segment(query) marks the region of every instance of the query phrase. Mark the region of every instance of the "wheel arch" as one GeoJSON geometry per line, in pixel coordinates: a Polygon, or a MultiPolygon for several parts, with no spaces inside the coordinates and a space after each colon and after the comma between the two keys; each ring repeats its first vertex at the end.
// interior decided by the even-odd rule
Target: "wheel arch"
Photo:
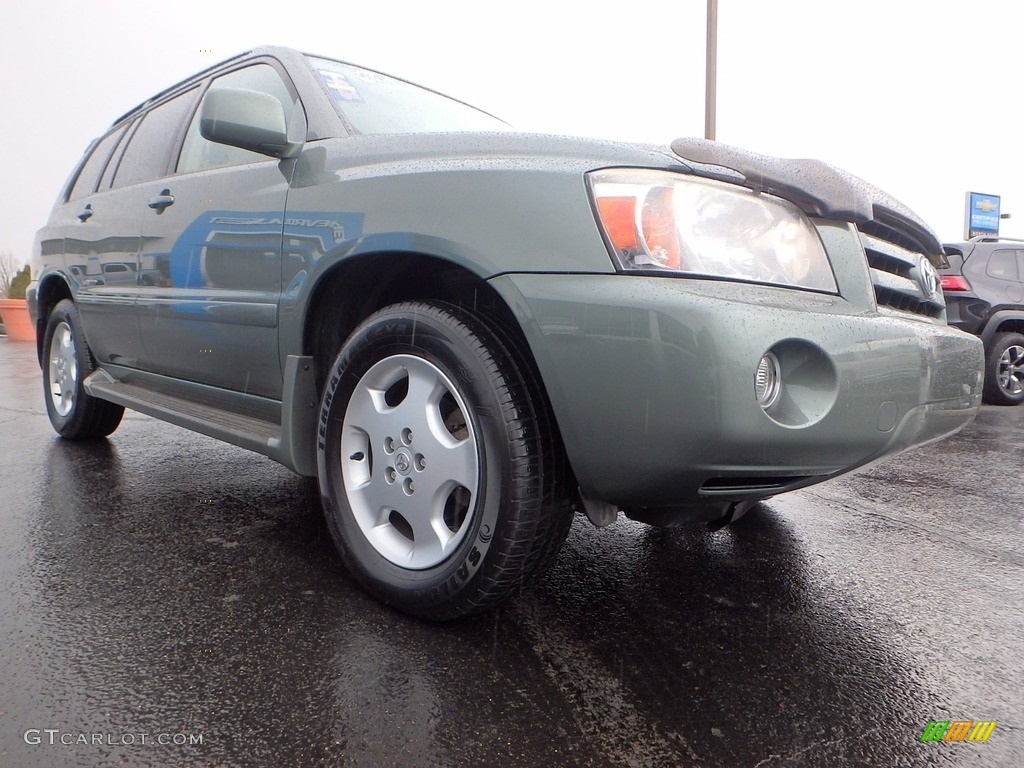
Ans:
{"type": "MultiPolygon", "coordinates": [[[[314,358],[317,396],[321,394],[326,373],[341,346],[362,320],[379,309],[398,302],[436,300],[466,308],[485,320],[498,326],[515,341],[517,354],[536,383],[537,395],[545,399],[542,407],[552,414],[551,425],[560,446],[564,444],[548,391],[523,328],[504,298],[486,280],[466,267],[444,258],[412,251],[387,251],[350,257],[339,262],[323,274],[311,294],[302,325],[302,354],[314,358]]],[[[575,488],[575,480],[571,476],[568,480],[575,488]]]]}
{"type": "Polygon", "coordinates": [[[36,291],[36,335],[37,357],[41,367],[43,363],[43,356],[44,334],[49,317],[53,309],[61,300],[68,299],[73,301],[73,293],[64,276],[57,273],[42,276],[36,291]]]}
{"type": "MultiPolygon", "coordinates": [[[[302,355],[313,360],[317,399],[321,397],[328,372],[341,346],[363,320],[378,310],[390,305],[407,301],[438,301],[466,309],[498,331],[527,381],[528,385],[542,401],[536,405],[557,448],[551,461],[556,480],[552,500],[575,500],[576,476],[564,448],[564,441],[548,390],[522,325],[504,297],[486,280],[465,266],[438,256],[408,251],[383,251],[350,257],[340,261],[323,273],[310,295],[302,322],[302,355]]],[[[541,553],[540,559],[547,562],[553,551],[541,553]]]]}
{"type": "Polygon", "coordinates": [[[1019,333],[1024,334],[1024,311],[1016,310],[1002,310],[993,314],[982,333],[981,338],[987,349],[997,334],[1006,333],[1019,333]]]}
{"type": "Polygon", "coordinates": [[[312,356],[316,361],[318,387],[322,386],[323,376],[342,344],[364,318],[383,307],[404,301],[441,301],[467,308],[514,335],[529,359],[525,361],[536,371],[536,363],[520,325],[503,299],[486,280],[466,267],[444,258],[414,251],[383,251],[353,256],[340,261],[320,276],[310,295],[302,323],[302,354],[312,356]]]}

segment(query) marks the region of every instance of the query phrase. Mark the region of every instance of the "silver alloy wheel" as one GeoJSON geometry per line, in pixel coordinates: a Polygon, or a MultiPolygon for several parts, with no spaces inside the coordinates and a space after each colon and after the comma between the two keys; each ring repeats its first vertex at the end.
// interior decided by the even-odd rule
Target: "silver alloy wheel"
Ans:
{"type": "Polygon", "coordinates": [[[1017,396],[1024,392],[1024,346],[1018,345],[1010,345],[1001,355],[998,363],[997,376],[997,381],[1000,388],[1009,395],[1017,396]]]}
{"type": "Polygon", "coordinates": [[[78,363],[73,334],[68,323],[61,321],[55,328],[51,341],[48,367],[50,395],[56,412],[62,417],[67,417],[73,408],[78,379],[78,363]]]}
{"type": "Polygon", "coordinates": [[[479,487],[479,465],[476,435],[463,398],[447,375],[427,360],[413,355],[395,355],[375,363],[357,383],[346,410],[341,433],[341,468],[347,500],[360,530],[374,549],[385,559],[403,568],[426,569],[443,562],[467,536],[479,487]]]}

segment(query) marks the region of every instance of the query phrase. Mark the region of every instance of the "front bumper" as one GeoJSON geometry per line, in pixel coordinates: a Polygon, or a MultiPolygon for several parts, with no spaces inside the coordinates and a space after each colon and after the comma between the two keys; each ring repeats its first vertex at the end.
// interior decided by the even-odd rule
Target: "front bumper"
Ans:
{"type": "Polygon", "coordinates": [[[778,288],[710,280],[602,275],[518,275],[496,277],[492,283],[519,318],[546,386],[577,481],[585,494],[625,508],[666,508],[759,498],[819,482],[894,453],[953,433],[970,422],[980,405],[983,359],[980,340],[941,324],[862,307],[839,297],[778,288]],[[767,350],[784,351],[788,406],[769,417],[754,398],[754,376],[759,360],[767,350]]]}
{"type": "Polygon", "coordinates": [[[945,294],[948,324],[973,335],[980,335],[992,310],[991,304],[971,294],[955,293],[950,292],[945,294]]]}

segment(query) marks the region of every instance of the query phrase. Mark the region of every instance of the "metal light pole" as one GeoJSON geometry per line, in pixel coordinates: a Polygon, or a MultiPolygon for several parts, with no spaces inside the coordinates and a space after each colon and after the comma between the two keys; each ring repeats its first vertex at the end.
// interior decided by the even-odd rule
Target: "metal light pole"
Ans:
{"type": "Polygon", "coordinates": [[[717,0],[707,0],[707,31],[706,54],[706,88],[705,111],[705,139],[715,140],[716,124],[716,88],[717,66],[717,26],[718,4],[717,0]]]}

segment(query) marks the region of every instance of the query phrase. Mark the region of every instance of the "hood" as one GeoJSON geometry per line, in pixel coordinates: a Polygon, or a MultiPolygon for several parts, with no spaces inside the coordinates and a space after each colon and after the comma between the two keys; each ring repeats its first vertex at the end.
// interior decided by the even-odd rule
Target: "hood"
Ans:
{"type": "Polygon", "coordinates": [[[726,178],[720,169],[727,169],[743,177],[730,180],[757,192],[764,192],[789,200],[810,216],[843,220],[859,226],[865,233],[874,235],[936,258],[942,257],[943,250],[934,232],[906,206],[880,189],[849,173],[821,161],[806,159],[787,159],[760,154],[712,141],[694,138],[679,138],[671,143],[671,148],[676,155],[691,164],[694,174],[726,178]],[[702,169],[701,164],[712,167],[702,169]]]}

